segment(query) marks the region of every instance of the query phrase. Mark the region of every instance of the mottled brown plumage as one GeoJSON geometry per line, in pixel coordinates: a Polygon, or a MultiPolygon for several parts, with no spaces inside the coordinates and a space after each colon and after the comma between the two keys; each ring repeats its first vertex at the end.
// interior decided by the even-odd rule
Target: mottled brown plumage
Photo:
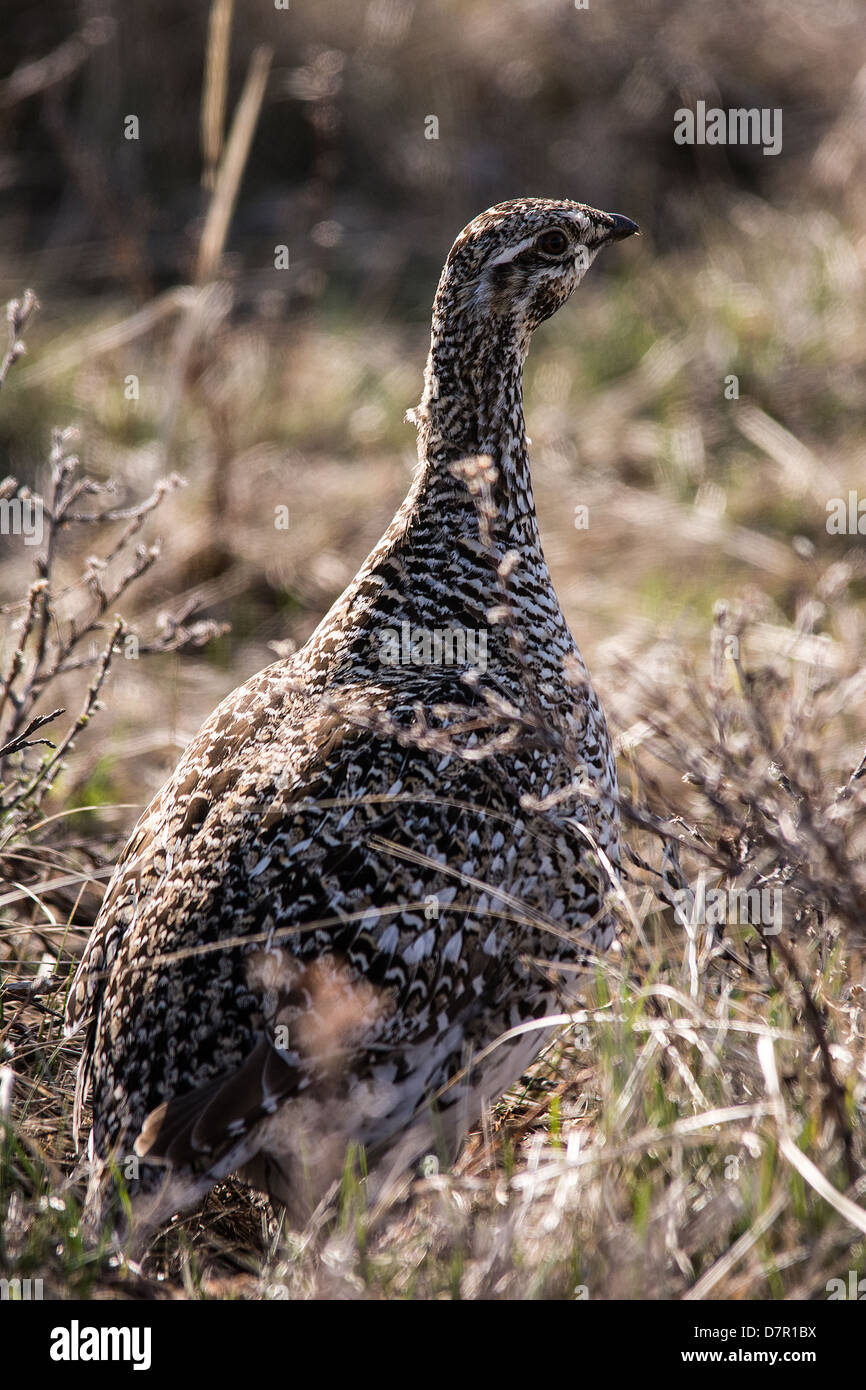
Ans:
{"type": "Polygon", "coordinates": [[[501,1034],[543,1014],[571,988],[588,949],[606,947],[613,931],[604,909],[605,876],[592,845],[618,864],[615,767],[604,719],[553,590],[540,543],[531,489],[521,400],[522,368],[531,332],[569,297],[601,245],[636,231],[633,223],[568,201],[522,199],[487,210],[461,233],[449,254],[437,292],[423,398],[416,412],[420,463],[412,488],[381,541],[302,650],[252,677],[214,711],[136,827],[117,867],[69,997],[68,1025],[88,1028],[79,1092],[92,1085],[94,1159],[140,1160],[133,1197],[152,1219],[196,1201],[219,1177],[238,1170],[303,1219],[341,1169],[350,1142],[398,1167],[439,1146],[449,1156],[487,1097],[494,1098],[518,1077],[546,1039],[543,1029],[525,1032],[491,1048],[501,1034]]]}

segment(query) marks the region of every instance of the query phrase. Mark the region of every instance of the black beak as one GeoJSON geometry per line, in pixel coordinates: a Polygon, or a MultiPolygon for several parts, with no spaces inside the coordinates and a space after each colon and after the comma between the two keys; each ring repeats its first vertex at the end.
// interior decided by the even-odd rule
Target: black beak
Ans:
{"type": "Polygon", "coordinates": [[[601,244],[604,245],[621,240],[634,234],[639,234],[640,230],[636,223],[623,215],[615,214],[609,214],[610,229],[603,234],[601,244]]]}

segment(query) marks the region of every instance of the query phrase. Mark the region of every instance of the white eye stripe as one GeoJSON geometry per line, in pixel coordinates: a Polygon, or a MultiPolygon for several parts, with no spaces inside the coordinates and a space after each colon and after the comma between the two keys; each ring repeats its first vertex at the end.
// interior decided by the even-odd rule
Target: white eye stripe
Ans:
{"type": "MultiPolygon", "coordinates": [[[[540,233],[536,232],[513,245],[506,247],[496,256],[485,263],[483,270],[487,271],[512,262],[527,250],[536,247],[540,233]]],[[[578,240],[573,247],[578,268],[586,270],[590,264],[591,258],[587,247],[578,240]]],[[[582,238],[587,232],[582,228],[579,234],[582,238]]]]}
{"type": "Polygon", "coordinates": [[[485,268],[490,269],[510,262],[536,243],[537,233],[514,245],[506,248],[497,256],[487,262],[485,268]]]}

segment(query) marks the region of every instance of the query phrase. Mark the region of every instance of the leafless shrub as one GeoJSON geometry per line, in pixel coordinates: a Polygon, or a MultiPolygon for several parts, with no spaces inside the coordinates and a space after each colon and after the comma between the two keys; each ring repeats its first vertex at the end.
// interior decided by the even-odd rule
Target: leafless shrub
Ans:
{"type": "MultiPolygon", "coordinates": [[[[114,483],[99,483],[80,471],[79,458],[68,450],[76,431],[54,429],[48,463],[49,479],[45,496],[34,494],[11,477],[0,482],[0,498],[26,501],[41,523],[43,545],[36,560],[37,575],[22,602],[5,605],[0,611],[7,624],[4,667],[0,673],[0,816],[7,836],[23,816],[32,816],[43,802],[78,734],[100,708],[100,697],[114,659],[124,650],[137,656],[201,646],[223,629],[211,622],[185,623],[190,611],[165,620],[157,634],[145,641],[120,617],[110,612],[132,585],[158,561],[159,544],[146,545],[137,540],[147,518],[182,481],[176,474],[159,481],[149,497],[133,505],[87,508],[84,499],[116,491],[114,483]],[[80,669],[93,670],[79,711],[55,742],[38,734],[66,713],[62,708],[39,712],[60,678],[80,669]],[[64,530],[75,527],[89,528],[96,544],[80,576],[70,583],[61,581],[57,556],[64,530]],[[111,534],[115,523],[126,522],[119,536],[111,534]],[[34,765],[32,749],[47,748],[34,765]]],[[[10,365],[23,351],[19,335],[37,303],[29,291],[21,300],[9,304],[10,346],[0,372],[1,383],[10,365]]]]}

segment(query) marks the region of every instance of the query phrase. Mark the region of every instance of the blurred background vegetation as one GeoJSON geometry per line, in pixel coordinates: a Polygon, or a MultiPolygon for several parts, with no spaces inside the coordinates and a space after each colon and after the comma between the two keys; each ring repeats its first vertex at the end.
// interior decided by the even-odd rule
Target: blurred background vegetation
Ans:
{"type": "MultiPolygon", "coordinates": [[[[524,193],[575,198],[637,219],[644,235],[604,254],[570,305],[536,336],[527,367],[527,416],[541,529],[556,587],[609,713],[629,790],[648,735],[646,677],[657,709],[687,693],[681,661],[708,673],[718,604],[746,605],[741,671],[761,666],[758,694],[790,689],[797,717],[813,724],[828,801],[859,763],[865,739],[866,535],[827,533],[827,502],[866,488],[866,10],[861,0],[591,0],[585,10],[566,0],[291,0],[291,8],[218,0],[80,1],[5,0],[0,98],[0,294],[5,301],[31,286],[42,304],[0,397],[0,474],[44,491],[52,427],[77,426],[82,467],[114,490],[112,506],[134,509],[172,472],[183,476],[141,531],[163,551],[117,606],[154,656],[113,662],[98,718],[78,735],[47,803],[51,851],[100,871],[65,913],[86,928],[118,845],[216,701],[253,671],[305,640],[382,532],[409,485],[416,445],[403,414],[418,401],[436,278],[454,236],[482,207],[524,193]],[[782,149],[675,144],[675,111],[696,104],[782,110],[782,149]],[[203,648],[160,640],[190,613],[229,629],[203,648]],[[827,729],[808,703],[820,687],[827,729]]],[[[641,1135],[629,1181],[614,1173],[582,1238],[597,1286],[633,1297],[646,1277],[646,1230],[656,1231],[659,1290],[689,1285],[688,1260],[670,1272],[665,1203],[680,1178],[644,1165],[641,1135]],[[628,1268],[610,1284],[606,1216],[623,1197],[636,1222],[628,1268]]],[[[860,1040],[841,1061],[851,1106],[863,1090],[862,987],[829,953],[826,937],[805,973],[860,1040]]],[[[33,571],[34,548],[0,535],[0,661],[7,664],[33,571]]],[[[764,1211],[776,1176],[772,1152],[754,1140],[758,1186],[695,1246],[706,1265],[764,1211]]],[[[68,1077],[75,1056],[62,1054],[63,1087],[34,1082],[30,1130],[54,1157],[68,1156],[68,1077]]],[[[834,1249],[828,1235],[810,1275],[762,1278],[768,1253],[759,1237],[736,1295],[820,1288],[834,1249]]],[[[67,527],[56,557],[56,577],[73,623],[93,596],[74,587],[94,544],[86,528],[67,527]]],[[[666,1123],[678,1104],[659,1060],[630,1095],[649,1123],[666,1123]]],[[[825,1219],[808,1214],[797,1175],[777,1211],[794,1212],[781,1246],[814,1250],[825,1219]]],[[[616,1129],[634,1023],[594,1075],[616,1129]]],[[[821,1090],[806,1066],[811,1042],[797,1055],[811,1139],[822,1137],[821,1090]]],[[[51,937],[16,932],[4,954],[27,975],[51,937]]],[[[764,977],[747,1004],[758,1019],[789,1020],[781,994],[764,977]]],[[[653,765],[669,807],[681,805],[683,762],[653,765]]],[[[761,1089],[739,1051],[723,1062],[738,1096],[761,1089]]],[[[81,707],[80,669],[55,682],[51,706],[81,707]]],[[[795,726],[784,701],[766,715],[781,748],[795,726]]],[[[681,931],[647,968],[680,971],[681,931]]],[[[543,1096],[531,1122],[556,1129],[543,1096]]],[[[23,855],[7,873],[28,877],[23,855]]]]}
{"type": "MultiPolygon", "coordinates": [[[[273,654],[269,641],[303,641],[380,532],[405,489],[415,444],[403,413],[418,400],[435,280],[454,234],[485,205],[523,193],[574,197],[638,219],[644,238],[601,258],[574,304],[539,336],[528,363],[528,416],[547,554],[572,623],[603,685],[608,643],[640,645],[661,620],[706,624],[720,590],[756,579],[790,611],[813,576],[812,547],[840,554],[844,543],[825,534],[825,501],[863,480],[866,238],[866,14],[858,0],[830,4],[613,0],[578,10],[570,0],[443,0],[295,1],[291,8],[170,0],[130,8],[98,0],[63,6],[13,0],[4,9],[4,68],[0,89],[0,291],[6,299],[32,285],[43,306],[0,412],[0,469],[33,486],[43,480],[50,425],[78,425],[83,460],[92,476],[115,479],[128,502],[146,495],[158,476],[176,469],[190,486],[159,519],[169,541],[163,566],[132,597],[125,615],[145,622],[195,589],[201,613],[232,623],[232,632],[205,657],[175,658],[124,681],[133,736],[99,742],[101,796],[128,776],[106,762],[145,754],[143,800],[217,696],[273,654]],[[782,109],[783,150],[773,158],[754,146],[682,146],[673,141],[674,111],[696,103],[782,109]],[[213,191],[234,122],[241,143],[218,200],[213,191]],[[142,746],[141,715],[158,696],[159,711],[142,746]],[[590,506],[589,530],[572,527],[577,505],[590,506]],[[727,375],[739,376],[739,400],[724,399],[727,375]],[[274,527],[275,507],[289,507],[289,529],[274,527]],[[284,245],[289,268],[274,267],[284,245]]],[[[0,602],[18,598],[30,552],[3,537],[0,602]]],[[[78,780],[95,772],[86,737],[78,746],[78,780]]]]}

